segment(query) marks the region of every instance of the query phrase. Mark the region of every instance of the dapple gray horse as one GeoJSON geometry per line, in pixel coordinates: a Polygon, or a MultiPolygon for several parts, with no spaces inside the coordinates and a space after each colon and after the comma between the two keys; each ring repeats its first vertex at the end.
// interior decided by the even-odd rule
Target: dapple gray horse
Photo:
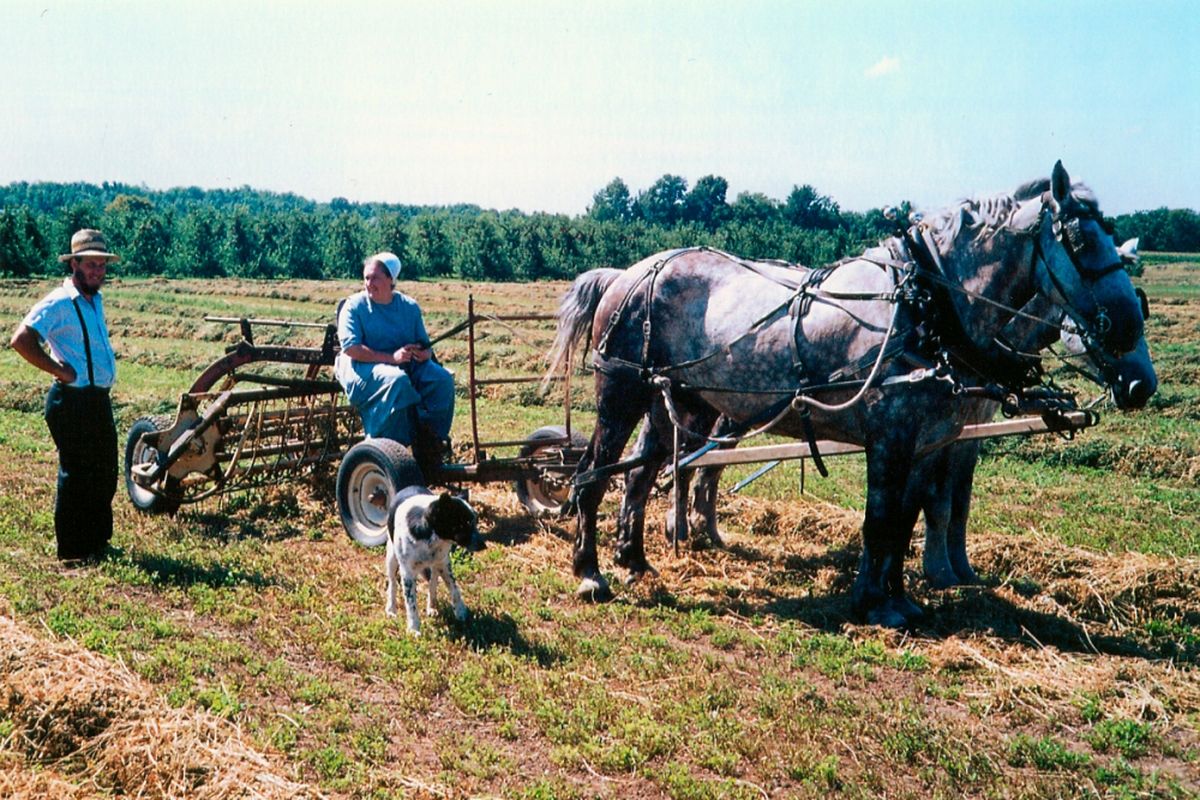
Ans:
{"type": "Polygon", "coordinates": [[[962,399],[975,389],[990,397],[1030,386],[1030,364],[996,340],[1020,308],[1041,292],[1075,321],[1093,358],[1111,369],[1143,341],[1141,306],[1090,191],[1072,183],[1059,163],[1050,180],[1025,185],[1016,193],[958,205],[832,269],[802,273],[767,262],[749,262],[703,247],[653,255],[624,271],[592,271],[579,277],[560,306],[558,335],[550,357],[552,373],[568,361],[575,342],[589,332],[596,369],[597,426],[576,473],[578,524],[573,563],[581,596],[603,599],[610,593],[596,554],[597,510],[610,474],[636,424],[649,412],[639,461],[629,472],[620,516],[615,560],[635,580],[650,570],[642,540],[645,499],[679,429],[702,438],[720,416],[794,437],[831,439],[863,445],[867,458],[867,503],[863,526],[863,551],[852,594],[855,610],[868,622],[897,627],[915,622],[923,613],[903,589],[903,561],[922,499],[908,484],[921,458],[952,442],[976,412],[962,399]]]}
{"type": "MultiPolygon", "coordinates": [[[[914,493],[924,515],[925,531],[923,566],[926,578],[935,589],[979,582],[967,556],[966,537],[974,473],[978,460],[981,441],[958,441],[919,459],[909,479],[908,492],[914,493]]],[[[1082,359],[1085,366],[1079,370],[1098,382],[1109,385],[1117,408],[1124,410],[1142,408],[1157,389],[1157,379],[1144,338],[1134,350],[1118,358],[1113,371],[1089,359],[1086,347],[1065,312],[1049,298],[1039,293],[1010,321],[1001,338],[1019,352],[1035,357],[1057,338],[1064,348],[1064,361],[1082,359]]],[[[707,467],[696,471],[687,529],[678,532],[680,541],[692,537],[693,546],[724,546],[717,525],[716,500],[722,467],[707,467]]],[[[963,400],[974,408],[969,423],[981,423],[993,420],[1000,403],[987,399],[963,400]]],[[[1131,239],[1117,249],[1124,264],[1137,262],[1137,239],[1131,239]]],[[[722,437],[734,427],[723,417],[714,428],[714,437],[722,437]]],[[[674,516],[667,514],[667,538],[675,539],[674,516]]],[[[1140,291],[1144,318],[1149,316],[1149,305],[1140,291]]]]}

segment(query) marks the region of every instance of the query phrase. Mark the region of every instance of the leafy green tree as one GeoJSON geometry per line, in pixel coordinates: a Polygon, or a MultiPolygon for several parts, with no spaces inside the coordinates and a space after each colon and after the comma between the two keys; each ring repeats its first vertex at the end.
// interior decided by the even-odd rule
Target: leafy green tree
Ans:
{"type": "Polygon", "coordinates": [[[454,259],[452,242],[446,230],[449,218],[446,212],[419,214],[408,224],[405,252],[402,256],[413,268],[412,276],[424,276],[437,277],[451,274],[454,259]]]}
{"type": "Polygon", "coordinates": [[[1115,228],[1118,240],[1123,241],[1130,238],[1139,238],[1139,250],[1169,252],[1195,252],[1200,250],[1200,215],[1189,209],[1169,209],[1163,208],[1118,216],[1115,220],[1115,228]]]}
{"type": "Polygon", "coordinates": [[[52,249],[63,248],[60,253],[68,252],[70,239],[76,231],[86,228],[101,228],[104,218],[100,207],[89,200],[80,200],[76,199],[58,208],[56,212],[56,223],[51,226],[50,243],[52,249]]]}
{"type": "Polygon", "coordinates": [[[684,199],[687,193],[687,181],[681,177],[667,174],[657,180],[648,190],[639,194],[634,204],[638,217],[650,224],[668,226],[676,224],[682,217],[684,199]]]}
{"type": "Polygon", "coordinates": [[[599,222],[629,222],[632,217],[632,201],[629,188],[621,178],[616,177],[605,187],[593,195],[593,202],[586,212],[589,217],[599,222]]]}
{"type": "MultiPolygon", "coordinates": [[[[399,213],[394,211],[381,211],[368,219],[366,225],[366,251],[363,257],[372,253],[387,251],[395,253],[401,258],[402,262],[406,261],[408,230],[407,220],[399,213]]],[[[406,273],[410,272],[406,265],[406,273]]]]}
{"type": "Polygon", "coordinates": [[[685,222],[697,223],[708,232],[714,230],[729,218],[730,210],[726,202],[728,183],[724,178],[712,175],[701,177],[683,199],[682,218],[685,222]]]}
{"type": "Polygon", "coordinates": [[[320,224],[315,214],[294,210],[279,216],[263,239],[273,241],[273,248],[269,251],[272,270],[275,274],[300,279],[320,279],[324,277],[322,252],[318,243],[320,238],[320,224]]]}
{"type": "Polygon", "coordinates": [[[258,279],[271,278],[273,272],[270,258],[263,246],[262,230],[256,219],[245,206],[236,206],[227,214],[224,229],[224,237],[219,250],[219,256],[224,273],[231,276],[258,279]]]}
{"type": "Polygon", "coordinates": [[[137,220],[125,250],[120,251],[123,267],[131,275],[160,275],[165,270],[172,242],[171,227],[171,216],[168,212],[163,214],[158,213],[147,215],[137,220]]]}
{"type": "Polygon", "coordinates": [[[832,230],[840,226],[841,220],[839,207],[831,198],[819,194],[809,183],[799,187],[794,186],[783,207],[783,217],[792,224],[805,229],[832,230]]]}
{"type": "Polygon", "coordinates": [[[167,274],[173,277],[198,277],[203,278],[220,277],[225,274],[219,252],[224,233],[220,218],[214,208],[197,204],[178,221],[170,252],[167,259],[167,274]]]}
{"type": "Polygon", "coordinates": [[[42,274],[51,262],[47,243],[39,228],[35,215],[23,207],[0,208],[0,276],[9,277],[23,277],[42,274]]]}
{"type": "Polygon", "coordinates": [[[572,219],[564,215],[543,215],[539,217],[540,243],[545,278],[570,278],[589,268],[589,260],[587,251],[589,239],[588,231],[598,228],[624,228],[619,222],[598,223],[589,218],[572,219]]]}
{"type": "Polygon", "coordinates": [[[475,218],[464,220],[457,229],[457,236],[454,242],[454,274],[464,279],[498,281],[511,279],[513,272],[505,253],[504,238],[496,217],[493,213],[485,213],[475,218]]]}
{"type": "Polygon", "coordinates": [[[113,250],[121,256],[120,268],[121,274],[136,275],[157,275],[164,271],[171,246],[171,232],[172,222],[170,212],[159,212],[154,202],[147,195],[120,193],[105,207],[102,228],[113,250]]]}
{"type": "Polygon", "coordinates": [[[780,219],[778,203],[762,193],[741,192],[731,206],[731,218],[734,222],[744,224],[764,224],[780,219]]]}
{"type": "Polygon", "coordinates": [[[320,246],[324,276],[331,277],[357,279],[361,277],[363,259],[368,255],[367,240],[364,222],[358,214],[349,212],[328,215],[322,221],[320,246]]]}
{"type": "Polygon", "coordinates": [[[505,217],[505,229],[508,242],[508,257],[514,276],[517,280],[532,281],[550,277],[545,255],[546,219],[547,215],[539,214],[528,217],[522,215],[510,214],[505,217]]]}

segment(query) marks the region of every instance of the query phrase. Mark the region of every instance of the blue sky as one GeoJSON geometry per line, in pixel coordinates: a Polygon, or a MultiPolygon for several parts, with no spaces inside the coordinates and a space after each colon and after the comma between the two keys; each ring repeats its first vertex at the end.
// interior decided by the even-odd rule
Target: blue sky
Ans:
{"type": "Polygon", "coordinates": [[[0,181],[121,181],[155,188],[252,186],[325,200],[335,197],[420,204],[474,203],[491,208],[583,214],[596,191],[619,175],[636,194],[666,172],[694,181],[711,173],[729,180],[729,201],[744,190],[784,199],[794,185],[809,183],[847,209],[862,210],[908,200],[929,211],[968,195],[1004,190],[1048,172],[1057,158],[1095,190],[1108,214],[1164,206],[1200,209],[1200,10],[1189,2],[976,2],[624,1],[522,2],[76,2],[0,0],[0,181]]]}

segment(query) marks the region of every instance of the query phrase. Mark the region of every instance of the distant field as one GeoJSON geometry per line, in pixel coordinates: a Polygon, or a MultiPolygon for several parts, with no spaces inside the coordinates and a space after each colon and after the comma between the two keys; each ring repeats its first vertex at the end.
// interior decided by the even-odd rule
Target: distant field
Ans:
{"type": "Polygon", "coordinates": [[[1141,258],[1144,265],[1151,266],[1169,264],[1178,264],[1189,265],[1194,268],[1200,267],[1200,254],[1192,253],[1160,252],[1150,252],[1142,254],[1141,258]]]}
{"type": "MultiPolygon", "coordinates": [[[[573,523],[528,518],[505,485],[472,489],[489,549],[455,563],[473,618],[460,626],[444,613],[415,641],[383,616],[383,553],[354,546],[344,535],[332,505],[331,478],[205,502],[172,518],[137,515],[119,490],[115,558],[89,571],[62,571],[53,559],[52,490],[55,458],[39,414],[46,382],[7,348],[0,355],[0,609],[18,628],[1,628],[0,796],[155,796],[126,764],[174,764],[180,720],[208,720],[240,745],[203,751],[196,786],[255,749],[278,782],[260,784],[262,796],[590,798],[930,797],[1191,797],[1200,792],[1200,535],[1200,255],[1148,254],[1140,280],[1153,304],[1147,333],[1162,385],[1147,410],[1123,415],[1100,401],[1102,423],[1071,441],[1047,437],[991,441],[976,480],[969,548],[986,586],[936,592],[919,577],[919,551],[910,555],[908,581],[931,615],[925,628],[908,636],[854,624],[846,597],[857,555],[864,468],[859,457],[834,458],[826,481],[787,463],[720,504],[728,550],[672,553],[661,532],[666,499],[653,499],[647,543],[660,576],[599,607],[577,603],[569,565],[573,523]],[[39,707],[33,697],[48,685],[36,668],[48,658],[62,659],[96,694],[75,690],[39,707]],[[151,719],[139,748],[99,734],[136,710],[151,719]],[[115,717],[97,728],[98,706],[115,717]]],[[[205,314],[325,322],[355,283],[115,280],[105,294],[120,364],[115,399],[122,434],[142,414],[173,412],[180,392],[236,338],[236,328],[202,320],[205,314]]],[[[432,334],[462,319],[469,292],[483,311],[551,311],[567,284],[402,283],[423,304],[432,334]]],[[[479,401],[481,436],[507,439],[562,420],[561,397],[513,386],[492,389],[479,401]]],[[[537,374],[551,334],[549,324],[488,327],[478,360],[481,375],[537,374]]],[[[0,326],[8,333],[52,281],[0,282],[0,326]]],[[[261,341],[316,345],[319,332],[263,328],[261,341]]],[[[587,379],[578,381],[572,421],[590,433],[591,403],[587,379]]],[[[466,345],[457,337],[437,349],[464,384],[466,345]]],[[[610,493],[603,515],[601,566],[609,567],[616,494],[610,493]]],[[[467,399],[461,391],[454,437],[461,447],[470,439],[467,399]]]]}

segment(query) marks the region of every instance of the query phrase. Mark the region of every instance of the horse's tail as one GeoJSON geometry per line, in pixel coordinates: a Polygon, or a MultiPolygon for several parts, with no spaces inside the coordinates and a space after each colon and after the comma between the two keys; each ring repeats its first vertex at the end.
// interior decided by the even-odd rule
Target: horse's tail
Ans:
{"type": "Polygon", "coordinates": [[[571,287],[561,301],[557,313],[557,334],[548,356],[549,365],[544,384],[568,368],[576,343],[590,332],[596,310],[607,289],[623,274],[623,270],[611,268],[598,268],[583,273],[576,278],[571,287]]]}

